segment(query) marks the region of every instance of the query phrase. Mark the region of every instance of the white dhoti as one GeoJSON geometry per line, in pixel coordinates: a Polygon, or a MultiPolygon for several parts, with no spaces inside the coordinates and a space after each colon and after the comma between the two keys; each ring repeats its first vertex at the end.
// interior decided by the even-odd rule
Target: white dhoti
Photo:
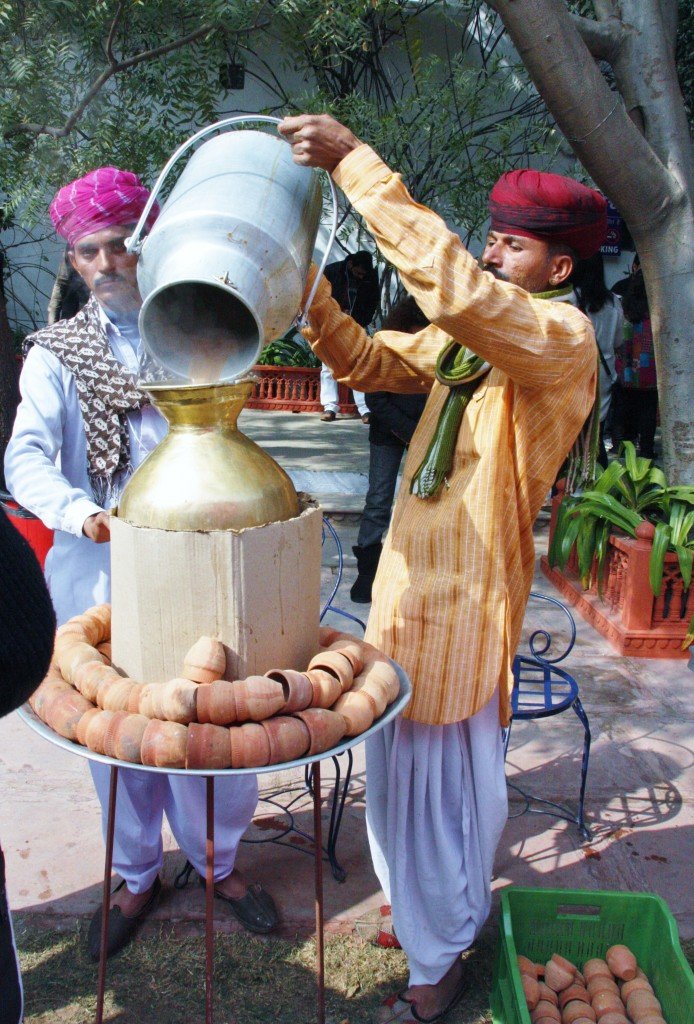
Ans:
{"type": "MultiPolygon", "coordinates": [[[[126,882],[128,889],[135,894],[147,891],[154,882],[163,862],[162,819],[165,813],[179,847],[202,877],[206,870],[206,780],[202,777],[186,777],[123,768],[119,770],[116,804],[113,858],[113,868],[126,882]]],[[[233,871],[238,845],[251,820],[257,804],[258,786],[255,774],[229,779],[215,778],[214,799],[215,883],[233,871]]],[[[90,761],[90,767],[102,810],[102,828],[106,836],[110,771],[106,765],[90,761]]]]}
{"type": "Polygon", "coordinates": [[[409,960],[410,985],[438,983],[462,951],[471,945],[490,912],[493,858],[508,815],[502,737],[498,719],[498,699],[496,693],[487,706],[468,720],[444,726],[429,726],[398,717],[366,743],[367,828],[375,870],[392,911],[394,931],[409,960]]]}

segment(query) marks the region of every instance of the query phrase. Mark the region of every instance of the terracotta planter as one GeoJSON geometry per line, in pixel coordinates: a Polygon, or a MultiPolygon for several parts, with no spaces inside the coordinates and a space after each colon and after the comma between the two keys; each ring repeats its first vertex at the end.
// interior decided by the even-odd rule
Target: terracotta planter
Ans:
{"type": "MultiPolygon", "coordinates": [[[[253,395],[246,404],[246,408],[299,412],[319,412],[323,409],[320,400],[320,367],[269,366],[256,364],[252,370],[258,377],[253,395]]],[[[351,391],[341,383],[338,387],[338,397],[341,413],[356,413],[356,407],[352,400],[351,391]]]]}
{"type": "MultiPolygon", "coordinates": [[[[603,572],[602,600],[598,595],[596,580],[587,592],[582,589],[573,552],[564,570],[550,567],[546,555],[541,558],[541,570],[576,610],[622,654],[638,657],[659,658],[688,658],[690,652],[680,650],[694,611],[694,588],[685,593],[676,553],[666,553],[662,587],[659,598],[653,595],[649,581],[649,566],[654,528],[649,522],[638,526],[636,539],[615,534],[610,536],[603,572]]],[[[550,527],[550,544],[553,536],[558,508],[564,493],[560,489],[553,500],[550,527]]]]}

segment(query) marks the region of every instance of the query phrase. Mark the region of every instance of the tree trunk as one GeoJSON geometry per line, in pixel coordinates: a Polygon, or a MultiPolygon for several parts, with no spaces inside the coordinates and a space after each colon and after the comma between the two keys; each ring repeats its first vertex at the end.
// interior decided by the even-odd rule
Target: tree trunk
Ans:
{"type": "Polygon", "coordinates": [[[3,464],[5,451],[11,434],[19,398],[18,377],[18,365],[15,355],[13,336],[7,315],[4,291],[1,285],[3,265],[3,255],[0,251],[0,487],[5,488],[3,464]]]}
{"type": "Polygon", "coordinates": [[[665,469],[670,483],[694,485],[694,421],[691,414],[694,365],[694,204],[693,200],[694,158],[674,63],[674,29],[677,0],[623,0],[619,6],[607,3],[596,3],[597,20],[573,18],[561,0],[495,0],[488,5],[497,11],[544,101],[584,167],[624,217],[640,254],[654,333],[665,469]],[[619,94],[611,91],[585,41],[595,56],[612,63],[619,94]]]}
{"type": "Polygon", "coordinates": [[[680,215],[669,217],[659,230],[646,233],[629,224],[641,260],[648,292],[649,308],[654,333],[663,457],[668,483],[694,485],[694,294],[694,274],[692,268],[692,241],[694,237],[694,215],[691,201],[680,215]]]}

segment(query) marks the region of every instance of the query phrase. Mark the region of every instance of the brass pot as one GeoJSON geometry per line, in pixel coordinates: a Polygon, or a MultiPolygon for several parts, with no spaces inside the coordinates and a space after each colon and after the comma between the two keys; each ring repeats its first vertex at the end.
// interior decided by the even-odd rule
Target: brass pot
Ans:
{"type": "Polygon", "coordinates": [[[169,386],[151,386],[147,388],[153,403],[169,422],[170,432],[134,473],[123,492],[118,509],[118,517],[135,526],[176,531],[199,531],[238,530],[293,518],[299,514],[298,497],[289,476],[268,454],[238,430],[236,420],[254,388],[253,380],[246,379],[230,384],[169,386]]]}

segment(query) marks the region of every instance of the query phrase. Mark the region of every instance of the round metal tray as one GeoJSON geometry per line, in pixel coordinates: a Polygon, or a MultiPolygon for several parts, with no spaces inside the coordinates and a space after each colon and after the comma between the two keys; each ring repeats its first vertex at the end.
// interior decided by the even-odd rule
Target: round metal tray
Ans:
{"type": "Polygon", "coordinates": [[[376,733],[401,712],[410,700],[412,687],[408,677],[400,666],[392,662],[400,680],[400,691],[398,697],[374,723],[366,731],[316,755],[307,756],[287,762],[281,762],[255,768],[197,769],[179,769],[144,765],[120,760],[93,752],[89,748],[62,737],[41,721],[27,703],[16,712],[30,728],[57,746],[93,761],[121,768],[130,768],[143,771],[176,775],[201,776],[205,777],[268,773],[300,767],[338,755],[359,744],[376,733]]]}

